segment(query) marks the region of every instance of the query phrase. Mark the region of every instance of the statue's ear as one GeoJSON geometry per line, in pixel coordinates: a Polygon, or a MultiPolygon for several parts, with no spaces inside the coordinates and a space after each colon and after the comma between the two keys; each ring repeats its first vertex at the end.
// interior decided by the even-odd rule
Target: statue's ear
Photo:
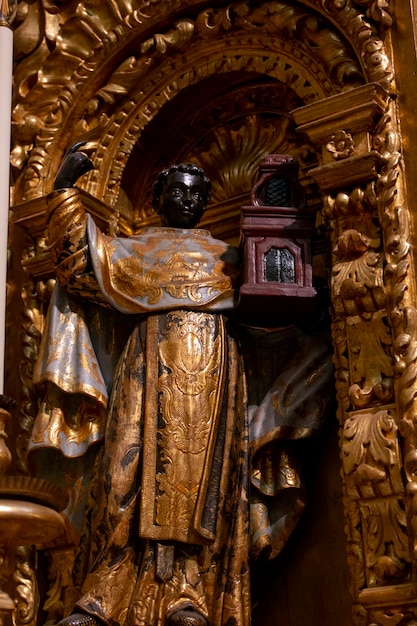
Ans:
{"type": "Polygon", "coordinates": [[[158,202],[154,201],[152,207],[153,205],[153,209],[157,215],[160,215],[161,213],[161,201],[159,198],[158,202]]]}
{"type": "Polygon", "coordinates": [[[152,192],[152,207],[156,214],[160,215],[161,213],[161,206],[162,202],[161,201],[162,191],[160,184],[160,180],[158,176],[158,179],[153,183],[152,192]]]}
{"type": "Polygon", "coordinates": [[[206,208],[211,198],[211,188],[212,186],[210,181],[207,181],[205,185],[205,202],[206,208]]]}

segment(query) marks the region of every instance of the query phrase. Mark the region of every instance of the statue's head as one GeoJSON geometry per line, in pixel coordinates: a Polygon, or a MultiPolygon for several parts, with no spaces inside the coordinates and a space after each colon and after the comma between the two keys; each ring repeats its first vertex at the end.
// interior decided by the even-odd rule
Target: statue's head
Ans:
{"type": "Polygon", "coordinates": [[[201,168],[193,164],[173,165],[159,174],[153,188],[153,209],[160,215],[163,225],[178,228],[195,228],[201,219],[210,198],[210,192],[211,184],[201,168]]]}

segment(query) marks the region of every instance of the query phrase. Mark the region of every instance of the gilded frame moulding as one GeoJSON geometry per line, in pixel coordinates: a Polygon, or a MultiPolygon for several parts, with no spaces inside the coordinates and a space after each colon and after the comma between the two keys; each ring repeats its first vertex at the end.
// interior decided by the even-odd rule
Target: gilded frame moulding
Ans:
{"type": "MultiPolygon", "coordinates": [[[[144,127],[157,117],[162,107],[188,86],[216,72],[256,70],[291,85],[305,105],[291,112],[299,130],[316,146],[319,163],[305,172],[316,181],[324,196],[322,219],[328,233],[332,259],[332,298],[338,416],[341,427],[341,452],[345,478],[345,505],[348,533],[348,560],[351,571],[355,623],[361,626],[407,625],[417,618],[417,593],[412,579],[416,564],[417,455],[415,403],[417,371],[415,287],[410,270],[413,252],[409,243],[409,217],[404,189],[397,112],[392,97],[395,93],[389,33],[393,23],[388,0],[319,0],[294,3],[264,3],[255,7],[249,2],[210,5],[192,2],[148,2],[139,6],[107,0],[93,20],[84,9],[89,2],[80,2],[76,16],[43,7],[47,25],[34,46],[16,72],[15,133],[14,166],[23,175],[15,190],[16,223],[23,225],[30,223],[31,202],[41,202],[66,147],[83,132],[87,133],[93,158],[102,179],[91,173],[83,184],[83,191],[114,204],[127,161],[144,127]],[[329,47],[319,59],[295,37],[284,45],[280,9],[292,9],[290,24],[295,28],[305,20],[324,20],[330,34],[335,36],[342,60],[337,68],[330,68],[329,47]],[[54,69],[44,52],[43,83],[32,81],[35,59],[45,42],[55,40],[54,69]],[[38,99],[53,86],[59,94],[40,108],[38,99]],[[208,45],[215,50],[210,67],[201,63],[208,45]],[[175,19],[179,11],[197,6],[188,18],[175,19]],[[83,45],[71,42],[71,35],[78,28],[83,45]],[[238,54],[239,46],[253,50],[251,55],[238,54]],[[69,62],[63,78],[56,71],[69,62]],[[103,120],[98,112],[105,106],[108,112],[103,120]],[[265,58],[251,61],[261,49],[265,58]],[[133,42],[140,54],[131,55],[133,42]],[[372,345],[366,345],[369,334],[374,338],[372,345]],[[407,486],[401,480],[405,466],[407,486]]],[[[31,277],[46,279],[49,269],[39,270],[39,256],[36,252],[27,263],[31,277]]],[[[34,322],[41,334],[42,305],[34,322]]],[[[104,222],[110,216],[98,208],[104,222]]],[[[35,230],[42,231],[40,217],[35,230]]]]}
{"type": "MultiPolygon", "coordinates": [[[[345,475],[349,560],[353,576],[352,593],[357,602],[354,607],[355,623],[381,626],[412,623],[416,616],[415,593],[410,587],[415,565],[409,542],[414,546],[415,468],[415,312],[412,277],[408,272],[412,262],[409,240],[409,225],[403,189],[399,134],[396,128],[396,111],[389,97],[384,105],[381,99],[373,120],[347,118],[343,120],[343,131],[352,135],[355,151],[334,163],[325,139],[335,135],[340,127],[337,113],[322,116],[314,104],[294,112],[295,119],[315,142],[323,146],[323,164],[310,172],[324,191],[324,218],[327,224],[333,255],[332,284],[333,324],[339,419],[342,425],[341,449],[345,475]],[[408,482],[405,491],[402,481],[404,463],[408,482]],[[394,471],[397,478],[383,486],[394,471]],[[329,135],[329,124],[335,124],[333,134],[329,135]],[[397,596],[390,583],[397,582],[397,596]]],[[[350,94],[335,96],[342,109],[349,111],[347,104],[350,94]]],[[[365,96],[365,88],[358,88],[355,97],[365,96]]]]}

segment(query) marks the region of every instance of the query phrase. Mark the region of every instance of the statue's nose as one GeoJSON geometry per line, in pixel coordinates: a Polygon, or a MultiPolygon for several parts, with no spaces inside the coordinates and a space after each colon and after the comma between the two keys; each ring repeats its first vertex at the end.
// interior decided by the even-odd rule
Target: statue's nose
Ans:
{"type": "Polygon", "coordinates": [[[184,197],[183,201],[183,205],[188,208],[190,208],[191,207],[193,203],[191,195],[189,193],[184,197]]]}

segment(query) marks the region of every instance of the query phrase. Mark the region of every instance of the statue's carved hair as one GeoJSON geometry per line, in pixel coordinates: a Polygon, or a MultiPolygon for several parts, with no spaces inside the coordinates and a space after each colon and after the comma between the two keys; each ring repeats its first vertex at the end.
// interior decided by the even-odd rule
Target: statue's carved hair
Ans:
{"type": "Polygon", "coordinates": [[[211,181],[205,176],[203,169],[192,163],[182,163],[184,164],[173,165],[166,169],[161,171],[153,185],[153,207],[156,212],[159,213],[160,205],[160,198],[169,175],[177,172],[189,174],[200,177],[204,181],[206,193],[206,199],[205,197],[206,204],[209,202],[210,198],[211,181]]]}

